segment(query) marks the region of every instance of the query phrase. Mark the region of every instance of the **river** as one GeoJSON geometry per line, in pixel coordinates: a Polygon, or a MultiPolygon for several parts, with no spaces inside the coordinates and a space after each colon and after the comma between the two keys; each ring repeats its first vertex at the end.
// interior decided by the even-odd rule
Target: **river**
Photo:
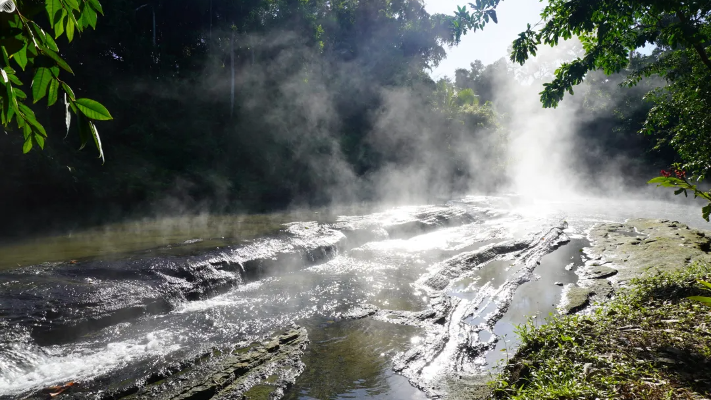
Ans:
{"type": "Polygon", "coordinates": [[[139,221],[0,246],[0,398],[23,398],[51,385],[76,381],[84,398],[120,397],[120,385],[140,385],[156,372],[218,349],[254,343],[296,324],[306,328],[310,341],[301,360],[305,368],[283,394],[286,399],[393,399],[464,398],[461,393],[474,393],[516,347],[515,327],[534,315],[541,320],[556,309],[562,293],[559,285],[577,281],[576,267],[585,262],[586,232],[598,222],[620,222],[633,217],[667,218],[704,229],[698,206],[673,203],[578,198],[564,201],[536,201],[517,196],[471,196],[437,205],[350,208],[250,216],[199,216],[139,221]]]}

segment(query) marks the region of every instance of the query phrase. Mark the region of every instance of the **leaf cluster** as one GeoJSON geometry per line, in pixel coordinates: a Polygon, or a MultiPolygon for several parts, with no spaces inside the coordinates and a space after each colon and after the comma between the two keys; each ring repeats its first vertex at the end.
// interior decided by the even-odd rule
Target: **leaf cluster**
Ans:
{"type": "Polygon", "coordinates": [[[56,41],[65,36],[68,42],[72,42],[76,33],[80,33],[90,27],[95,30],[99,13],[103,15],[103,8],[98,0],[45,0],[43,7],[32,1],[26,0],[10,0],[16,2],[16,12],[0,17],[0,47],[2,54],[1,61],[0,117],[4,128],[11,129],[11,124],[15,121],[15,126],[24,136],[23,152],[28,153],[36,145],[43,149],[47,133],[43,125],[38,120],[33,110],[27,104],[28,96],[20,87],[24,85],[23,79],[31,76],[31,87],[32,105],[47,97],[47,107],[55,105],[60,95],[63,95],[66,111],[66,122],[68,131],[71,123],[71,113],[77,116],[82,149],[92,138],[99,152],[100,158],[104,158],[101,142],[98,131],[93,121],[111,120],[112,116],[106,108],[97,101],[86,98],[78,98],[72,88],[60,76],[61,70],[73,74],[75,73],[62,56],[56,41]],[[47,19],[46,24],[37,19],[41,13],[46,13],[47,19]]]}
{"type": "Polygon", "coordinates": [[[560,66],[553,81],[546,84],[540,98],[545,107],[556,107],[567,92],[573,95],[573,87],[581,83],[589,71],[601,69],[607,74],[619,72],[628,66],[630,53],[646,45],[653,45],[671,49],[692,49],[697,53],[693,61],[704,63],[710,74],[711,66],[705,48],[711,39],[711,32],[708,28],[711,7],[707,1],[654,0],[650,1],[632,0],[598,0],[594,1],[578,0],[550,0],[541,15],[544,21],[539,29],[529,26],[513,43],[512,61],[523,65],[530,57],[535,56],[540,45],[556,46],[560,41],[578,37],[583,43],[585,55],[560,66]]]}
{"type": "Polygon", "coordinates": [[[462,36],[466,34],[470,31],[475,32],[484,28],[490,22],[498,23],[496,8],[501,0],[478,0],[469,4],[470,10],[465,6],[458,6],[451,23],[451,27],[454,33],[456,44],[460,41],[462,36]]]}

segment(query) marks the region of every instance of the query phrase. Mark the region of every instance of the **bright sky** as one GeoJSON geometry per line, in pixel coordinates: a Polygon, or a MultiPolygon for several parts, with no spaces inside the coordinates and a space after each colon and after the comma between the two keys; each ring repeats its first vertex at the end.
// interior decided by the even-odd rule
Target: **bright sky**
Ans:
{"type": "MultiPolygon", "coordinates": [[[[459,45],[448,50],[448,57],[441,62],[439,66],[432,71],[431,75],[435,80],[443,76],[454,77],[454,71],[458,68],[469,68],[469,64],[478,58],[486,65],[492,63],[502,57],[508,56],[507,49],[520,32],[525,31],[527,22],[534,25],[540,21],[540,12],[545,5],[537,0],[502,0],[497,9],[499,24],[488,24],[483,31],[470,32],[464,37],[459,45]]],[[[431,14],[440,13],[453,14],[457,7],[467,5],[474,0],[425,0],[426,10],[431,14]]]]}

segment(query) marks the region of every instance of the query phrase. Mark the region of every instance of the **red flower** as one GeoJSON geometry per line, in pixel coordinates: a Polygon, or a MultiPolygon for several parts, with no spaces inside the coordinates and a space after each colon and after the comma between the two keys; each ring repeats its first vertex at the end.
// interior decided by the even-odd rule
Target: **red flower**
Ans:
{"type": "Polygon", "coordinates": [[[661,169],[660,174],[665,177],[669,177],[671,176],[671,172],[663,170],[662,171],[661,169]]]}
{"type": "Polygon", "coordinates": [[[676,173],[677,178],[682,179],[686,177],[686,172],[682,170],[675,170],[675,175],[676,173]]]}

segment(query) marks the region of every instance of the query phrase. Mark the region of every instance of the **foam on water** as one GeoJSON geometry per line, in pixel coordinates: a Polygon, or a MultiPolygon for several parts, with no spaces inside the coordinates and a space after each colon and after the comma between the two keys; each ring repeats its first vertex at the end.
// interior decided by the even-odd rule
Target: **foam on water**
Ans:
{"type": "Polygon", "coordinates": [[[0,354],[0,387],[5,395],[16,395],[34,388],[95,377],[115,369],[146,358],[158,357],[166,353],[178,350],[181,346],[176,340],[175,333],[168,330],[157,330],[142,337],[123,342],[113,342],[103,345],[89,343],[79,346],[54,346],[41,348],[25,343],[14,343],[0,354]],[[10,360],[16,356],[21,356],[19,360],[10,360]]]}

